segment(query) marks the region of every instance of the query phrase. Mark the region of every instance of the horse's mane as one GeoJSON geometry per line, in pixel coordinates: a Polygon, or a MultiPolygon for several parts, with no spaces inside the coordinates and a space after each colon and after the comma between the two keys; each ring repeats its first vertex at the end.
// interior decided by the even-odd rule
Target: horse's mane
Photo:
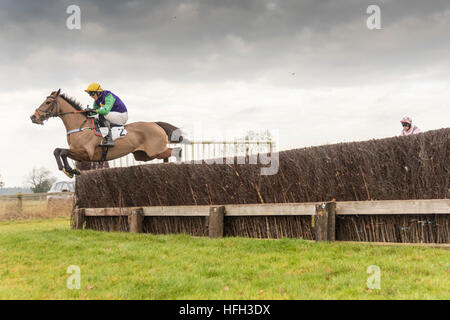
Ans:
{"type": "Polygon", "coordinates": [[[83,109],[80,103],[73,98],[69,97],[65,94],[63,93],[58,96],[64,99],[64,100],[77,110],[83,110],[83,109]]]}

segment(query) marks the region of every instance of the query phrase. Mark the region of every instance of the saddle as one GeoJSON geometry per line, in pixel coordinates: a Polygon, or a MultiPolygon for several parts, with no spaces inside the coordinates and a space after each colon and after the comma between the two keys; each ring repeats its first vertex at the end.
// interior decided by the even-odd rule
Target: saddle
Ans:
{"type": "MultiPolygon", "coordinates": [[[[126,136],[127,132],[123,125],[111,124],[111,132],[113,141],[116,141],[115,140],[123,137],[126,136]]],[[[102,127],[100,121],[96,116],[96,118],[92,117],[94,132],[97,136],[100,136],[104,138],[108,133],[108,128],[106,127],[102,127]]]]}
{"type": "MultiPolygon", "coordinates": [[[[103,127],[101,126],[101,122],[97,114],[96,116],[91,116],[94,133],[95,135],[100,136],[104,139],[108,134],[108,129],[107,127],[103,127]]],[[[111,134],[113,141],[120,138],[126,136],[127,132],[123,125],[110,124],[111,128],[111,134]]],[[[100,161],[102,165],[106,159],[109,147],[107,146],[103,146],[99,145],[102,147],[102,155],[100,161]]]]}

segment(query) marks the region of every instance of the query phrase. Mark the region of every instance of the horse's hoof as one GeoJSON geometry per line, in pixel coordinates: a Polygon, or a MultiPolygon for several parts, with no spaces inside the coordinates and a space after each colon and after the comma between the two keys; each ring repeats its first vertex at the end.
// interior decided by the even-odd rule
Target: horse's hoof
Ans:
{"type": "Polygon", "coordinates": [[[65,168],[63,168],[62,170],[71,180],[73,178],[73,174],[68,172],[67,172],[65,168]]]}
{"type": "Polygon", "coordinates": [[[181,161],[182,155],[182,148],[178,147],[174,148],[172,150],[171,156],[174,156],[176,159],[176,161],[181,161]]]}

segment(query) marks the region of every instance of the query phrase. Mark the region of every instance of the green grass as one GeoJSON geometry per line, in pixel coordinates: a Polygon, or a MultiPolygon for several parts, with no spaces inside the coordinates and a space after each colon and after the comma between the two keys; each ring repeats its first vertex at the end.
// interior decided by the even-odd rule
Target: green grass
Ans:
{"type": "Polygon", "coordinates": [[[332,243],[315,243],[296,239],[264,240],[240,238],[226,238],[220,239],[196,238],[184,235],[160,235],[117,233],[71,230],[67,219],[29,220],[0,222],[0,299],[450,299],[450,254],[447,250],[417,247],[389,247],[358,244],[332,243]],[[381,267],[381,289],[368,290],[366,284],[369,275],[365,271],[370,264],[381,267]],[[68,290],[66,283],[69,276],[67,269],[72,264],[81,268],[81,289],[68,290]]]}

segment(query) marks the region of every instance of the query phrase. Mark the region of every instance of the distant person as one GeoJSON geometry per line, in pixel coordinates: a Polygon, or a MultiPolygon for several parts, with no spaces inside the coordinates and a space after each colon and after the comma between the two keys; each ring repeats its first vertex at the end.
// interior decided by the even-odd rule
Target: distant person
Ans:
{"type": "Polygon", "coordinates": [[[421,131],[417,126],[413,125],[412,124],[412,120],[410,117],[406,116],[402,118],[400,122],[401,122],[403,129],[401,133],[401,136],[407,136],[409,135],[421,133],[421,131]]]}
{"type": "Polygon", "coordinates": [[[100,84],[96,83],[91,83],[85,91],[94,99],[93,109],[88,107],[85,111],[99,113],[99,118],[102,124],[103,125],[108,128],[108,134],[100,146],[114,147],[114,143],[111,132],[111,124],[120,125],[125,125],[128,119],[127,108],[120,98],[111,92],[101,88],[100,84]]]}

